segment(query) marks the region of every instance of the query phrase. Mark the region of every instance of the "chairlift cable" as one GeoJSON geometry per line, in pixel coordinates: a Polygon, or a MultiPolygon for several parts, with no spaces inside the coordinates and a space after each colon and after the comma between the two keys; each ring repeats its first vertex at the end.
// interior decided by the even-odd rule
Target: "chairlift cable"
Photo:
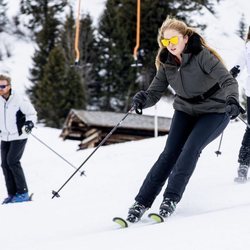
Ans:
{"type": "Polygon", "coordinates": [[[75,60],[75,65],[79,64],[80,56],[79,46],[79,42],[80,26],[80,14],[81,0],[78,0],[78,8],[76,20],[76,24],[75,39],[75,51],[76,55],[75,60]]]}
{"type": "Polygon", "coordinates": [[[134,48],[133,54],[135,62],[136,60],[137,62],[137,54],[140,44],[140,12],[141,6],[140,8],[141,1],[139,0],[137,0],[137,22],[136,37],[136,44],[134,48]]]}

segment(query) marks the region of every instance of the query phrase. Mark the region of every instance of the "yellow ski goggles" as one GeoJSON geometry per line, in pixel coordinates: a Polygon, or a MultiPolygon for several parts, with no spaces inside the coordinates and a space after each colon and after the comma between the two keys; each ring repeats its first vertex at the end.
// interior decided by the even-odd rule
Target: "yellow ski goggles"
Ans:
{"type": "Polygon", "coordinates": [[[165,47],[169,46],[170,43],[174,45],[177,45],[179,41],[178,36],[173,36],[175,37],[172,37],[169,39],[164,38],[162,39],[161,40],[162,45],[165,47]]]}

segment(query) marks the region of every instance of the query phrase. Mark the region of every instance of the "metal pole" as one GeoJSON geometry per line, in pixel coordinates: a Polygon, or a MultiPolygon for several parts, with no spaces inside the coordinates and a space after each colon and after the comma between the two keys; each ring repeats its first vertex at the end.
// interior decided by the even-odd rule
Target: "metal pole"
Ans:
{"type": "MultiPolygon", "coordinates": [[[[63,160],[69,165],[75,169],[77,169],[74,165],[67,160],[54,150],[40,139],[32,133],[29,133],[29,134],[42,144],[49,149],[63,160]]],[[[85,175],[85,173],[83,170],[80,175],[83,176],[81,175],[85,175]]]]}
{"type": "Polygon", "coordinates": [[[58,190],[59,191],[54,191],[53,189],[52,194],[53,194],[52,199],[55,197],[60,197],[59,193],[63,188],[73,177],[81,168],[91,157],[107,140],[113,133],[122,123],[126,118],[134,109],[134,107],[132,107],[120,121],[106,136],[100,143],[93,151],[83,162],[76,170],[65,182],[58,190]]]}
{"type": "Polygon", "coordinates": [[[223,136],[223,131],[220,138],[220,140],[218,150],[216,151],[215,152],[218,158],[219,155],[221,155],[221,151],[220,150],[222,142],[223,136]]]}
{"type": "Polygon", "coordinates": [[[245,122],[245,124],[250,130],[250,125],[246,122],[239,116],[238,117],[244,124],[245,122]]]}

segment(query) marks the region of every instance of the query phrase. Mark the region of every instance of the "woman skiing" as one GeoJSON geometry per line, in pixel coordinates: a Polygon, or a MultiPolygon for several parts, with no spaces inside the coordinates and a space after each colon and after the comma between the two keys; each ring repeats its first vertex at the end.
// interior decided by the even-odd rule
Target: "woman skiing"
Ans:
{"type": "Polygon", "coordinates": [[[156,197],[160,192],[167,179],[168,183],[163,196],[163,200],[160,206],[159,214],[164,217],[168,217],[174,212],[176,205],[181,199],[187,184],[195,168],[198,159],[203,149],[212,141],[221,134],[228,124],[230,119],[236,118],[239,114],[241,110],[238,100],[238,86],[237,82],[227,70],[218,54],[206,44],[205,40],[193,29],[189,27],[182,21],[172,18],[167,18],[159,29],[158,38],[159,50],[156,59],[157,72],[147,91],[140,90],[133,98],[133,106],[138,113],[141,113],[142,109],[153,106],[161,97],[169,85],[173,88],[176,94],[173,106],[175,110],[172,121],[165,148],[147,175],[138,193],[135,198],[135,202],[129,210],[127,220],[131,222],[137,222],[148,208],[150,208],[156,197]]]}
{"type": "MultiPolygon", "coordinates": [[[[250,124],[250,70],[250,25],[249,28],[244,48],[240,56],[236,65],[230,71],[234,77],[237,77],[239,72],[243,70],[245,67],[247,70],[247,78],[245,92],[247,99],[247,106],[246,104],[247,112],[247,123],[250,124]]],[[[238,160],[239,164],[238,171],[238,175],[235,179],[236,182],[240,182],[243,183],[247,181],[248,169],[249,169],[250,161],[250,133],[249,124],[246,129],[244,134],[239,152],[238,160]]]]}

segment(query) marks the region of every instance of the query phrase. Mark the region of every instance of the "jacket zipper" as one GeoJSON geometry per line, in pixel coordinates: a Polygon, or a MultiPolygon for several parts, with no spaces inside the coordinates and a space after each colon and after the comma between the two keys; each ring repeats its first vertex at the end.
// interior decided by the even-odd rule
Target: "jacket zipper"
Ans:
{"type": "Polygon", "coordinates": [[[7,103],[8,102],[7,100],[4,104],[4,121],[5,127],[7,134],[7,141],[9,141],[9,136],[10,132],[8,131],[7,124],[7,111],[6,111],[8,106],[7,103]]]}
{"type": "Polygon", "coordinates": [[[181,70],[182,66],[180,65],[178,69],[178,71],[180,75],[181,83],[184,93],[188,96],[184,87],[182,75],[181,70]]]}

